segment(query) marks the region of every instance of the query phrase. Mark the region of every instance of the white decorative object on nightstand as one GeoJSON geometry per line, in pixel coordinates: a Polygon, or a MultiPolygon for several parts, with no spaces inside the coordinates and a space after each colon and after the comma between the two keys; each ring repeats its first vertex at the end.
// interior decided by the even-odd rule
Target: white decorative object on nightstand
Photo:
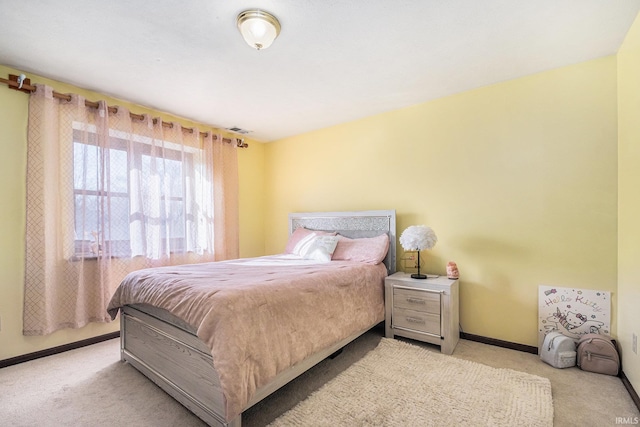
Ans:
{"type": "Polygon", "coordinates": [[[459,340],[459,309],[458,280],[454,280],[443,277],[430,277],[425,280],[412,279],[410,274],[399,272],[385,278],[385,305],[386,309],[385,328],[385,336],[390,339],[397,335],[434,344],[441,346],[441,353],[452,354],[459,340]]]}

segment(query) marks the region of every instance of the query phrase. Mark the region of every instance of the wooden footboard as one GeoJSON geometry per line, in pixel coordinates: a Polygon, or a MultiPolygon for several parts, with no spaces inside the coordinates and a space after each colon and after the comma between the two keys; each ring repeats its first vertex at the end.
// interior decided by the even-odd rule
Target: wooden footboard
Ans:
{"type": "MultiPolygon", "coordinates": [[[[225,400],[220,385],[218,373],[214,368],[210,351],[198,337],[168,323],[129,306],[124,306],[121,318],[121,359],[129,363],[150,379],[179,402],[208,424],[212,426],[241,427],[241,415],[230,422],[225,421],[225,400]]],[[[368,328],[357,332],[282,372],[266,385],[258,389],[244,410],[254,405],[315,365],[328,357],[376,325],[372,325],[368,328]]]]}
{"type": "Polygon", "coordinates": [[[195,414],[209,424],[215,426],[240,425],[240,419],[235,423],[226,423],[225,418],[225,400],[220,386],[219,377],[213,366],[210,350],[197,337],[170,324],[130,307],[124,307],[121,320],[121,359],[128,362],[195,414]]]}

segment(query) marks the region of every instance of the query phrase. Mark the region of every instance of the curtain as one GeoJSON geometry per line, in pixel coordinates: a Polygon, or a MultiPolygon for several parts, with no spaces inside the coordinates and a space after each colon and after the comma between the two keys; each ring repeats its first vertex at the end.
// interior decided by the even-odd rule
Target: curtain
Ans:
{"type": "Polygon", "coordinates": [[[26,254],[23,335],[44,335],[63,328],[79,328],[90,322],[110,322],[105,309],[116,287],[126,274],[140,268],[238,258],[238,180],[236,147],[210,132],[202,136],[199,129],[184,129],[177,123],[168,124],[145,115],[134,119],[126,108],[120,107],[111,112],[104,101],[100,101],[97,108],[86,106],[83,96],[71,95],[71,101],[54,97],[52,88],[36,84],[37,90],[30,96],[27,157],[26,254]]]}

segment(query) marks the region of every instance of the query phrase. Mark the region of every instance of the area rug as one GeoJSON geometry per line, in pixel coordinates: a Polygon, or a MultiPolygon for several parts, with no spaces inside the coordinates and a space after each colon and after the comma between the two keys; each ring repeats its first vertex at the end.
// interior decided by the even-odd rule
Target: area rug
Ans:
{"type": "Polygon", "coordinates": [[[553,427],[553,408],[551,386],[548,379],[509,369],[499,369],[441,354],[398,340],[383,338],[377,347],[310,396],[274,421],[271,427],[292,426],[452,426],[540,426],[553,427]]]}

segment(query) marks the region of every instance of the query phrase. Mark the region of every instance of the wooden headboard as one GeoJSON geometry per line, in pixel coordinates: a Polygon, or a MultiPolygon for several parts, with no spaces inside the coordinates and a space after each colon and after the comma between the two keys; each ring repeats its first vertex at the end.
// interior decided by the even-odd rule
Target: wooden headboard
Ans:
{"type": "Polygon", "coordinates": [[[289,213],[289,236],[296,228],[303,227],[311,230],[334,231],[346,237],[353,238],[373,237],[384,233],[388,234],[390,243],[388,253],[384,260],[389,275],[396,271],[396,219],[395,210],[377,210],[375,211],[318,212],[302,213],[289,213]]]}

